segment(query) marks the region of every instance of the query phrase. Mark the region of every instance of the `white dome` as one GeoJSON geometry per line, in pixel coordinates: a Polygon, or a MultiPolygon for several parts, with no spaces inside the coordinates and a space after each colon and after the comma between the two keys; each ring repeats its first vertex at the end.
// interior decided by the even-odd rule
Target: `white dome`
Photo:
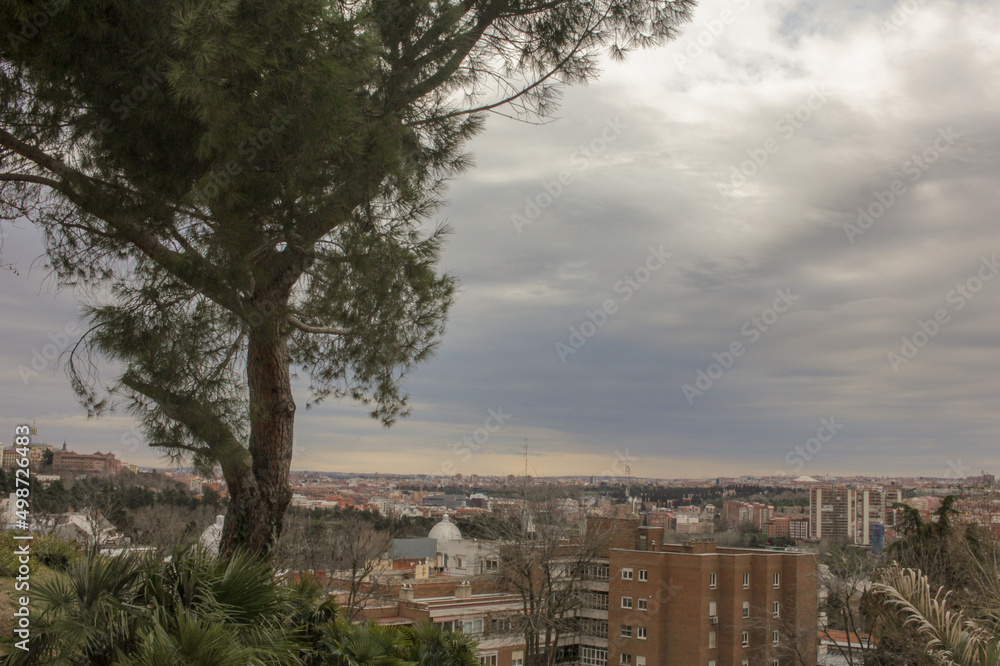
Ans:
{"type": "Polygon", "coordinates": [[[433,538],[440,542],[443,541],[460,541],[463,537],[458,527],[450,521],[449,515],[445,514],[440,522],[432,527],[429,533],[429,538],[433,538]]]}

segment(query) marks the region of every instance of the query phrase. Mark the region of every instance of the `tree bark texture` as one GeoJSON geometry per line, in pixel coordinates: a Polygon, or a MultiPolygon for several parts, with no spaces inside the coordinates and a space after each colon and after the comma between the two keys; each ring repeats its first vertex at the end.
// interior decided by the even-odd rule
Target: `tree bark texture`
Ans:
{"type": "Polygon", "coordinates": [[[291,386],[287,338],[277,324],[269,322],[251,330],[249,335],[247,365],[250,429],[249,439],[250,467],[224,471],[230,491],[230,504],[223,531],[220,552],[223,556],[230,556],[238,546],[252,553],[266,556],[281,534],[284,515],[292,495],[288,480],[292,455],[295,406],[291,386]]]}

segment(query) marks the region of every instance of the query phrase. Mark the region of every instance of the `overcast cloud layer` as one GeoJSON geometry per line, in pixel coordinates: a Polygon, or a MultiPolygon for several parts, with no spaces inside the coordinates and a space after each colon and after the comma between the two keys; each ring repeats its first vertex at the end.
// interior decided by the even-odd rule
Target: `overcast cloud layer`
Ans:
{"type": "MultiPolygon", "coordinates": [[[[470,145],[477,166],[454,182],[443,218],[455,227],[442,264],[464,284],[438,356],[407,380],[415,414],[387,431],[358,409],[332,403],[298,414],[294,468],[339,471],[485,474],[519,472],[523,437],[529,442],[531,474],[619,474],[628,455],[634,475],[667,477],[754,474],[918,474],[947,477],[997,469],[1000,389],[1000,224],[1000,12],[993,2],[808,2],[704,1],[678,41],[607,67],[598,84],[567,90],[557,121],[539,127],[491,117],[485,133],[470,145]]],[[[34,231],[24,228],[6,232],[2,258],[16,263],[19,274],[3,273],[3,429],[36,418],[43,437],[81,451],[118,450],[129,462],[160,464],[157,453],[140,444],[126,416],[87,422],[60,369],[22,380],[16,370],[77,317],[71,293],[53,294],[30,261],[42,251],[34,231]]]]}

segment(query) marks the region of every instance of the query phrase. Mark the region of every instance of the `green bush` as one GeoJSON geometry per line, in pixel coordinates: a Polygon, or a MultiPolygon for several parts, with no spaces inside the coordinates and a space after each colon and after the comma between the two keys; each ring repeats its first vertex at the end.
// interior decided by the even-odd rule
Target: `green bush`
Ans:
{"type": "Polygon", "coordinates": [[[0,577],[13,577],[17,575],[20,564],[18,557],[15,551],[28,542],[31,559],[28,564],[34,568],[34,563],[40,563],[55,569],[65,570],[69,564],[80,555],[80,547],[74,542],[54,536],[36,536],[30,541],[16,540],[14,531],[0,530],[0,577]]]}
{"type": "Polygon", "coordinates": [[[0,577],[13,577],[17,575],[19,563],[15,551],[23,542],[14,539],[14,532],[3,529],[0,533],[0,577]]]}
{"type": "Polygon", "coordinates": [[[51,535],[34,538],[32,551],[38,561],[54,569],[65,570],[80,554],[81,548],[76,542],[51,535]]]}

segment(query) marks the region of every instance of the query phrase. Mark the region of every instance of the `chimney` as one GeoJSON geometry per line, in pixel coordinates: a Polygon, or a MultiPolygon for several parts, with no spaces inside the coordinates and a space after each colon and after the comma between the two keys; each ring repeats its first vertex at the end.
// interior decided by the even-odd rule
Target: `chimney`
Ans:
{"type": "Polygon", "coordinates": [[[470,599],[472,595],[472,591],[471,584],[467,581],[462,581],[456,586],[455,593],[455,599],[470,599]]]}
{"type": "Polygon", "coordinates": [[[399,593],[399,599],[402,601],[414,601],[414,590],[411,584],[407,583],[402,583],[399,593]]]}

